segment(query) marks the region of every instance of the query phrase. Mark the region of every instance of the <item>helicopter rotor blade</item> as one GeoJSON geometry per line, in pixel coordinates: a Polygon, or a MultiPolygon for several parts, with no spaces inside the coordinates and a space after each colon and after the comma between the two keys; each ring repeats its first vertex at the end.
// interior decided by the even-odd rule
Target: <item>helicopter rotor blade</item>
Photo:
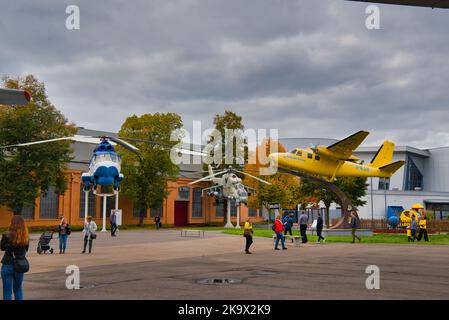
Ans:
{"type": "Polygon", "coordinates": [[[125,140],[127,140],[133,142],[140,142],[147,143],[160,146],[169,150],[170,150],[175,147],[175,151],[179,153],[193,155],[201,156],[205,156],[206,154],[200,151],[193,150],[181,147],[181,148],[176,147],[173,145],[166,143],[159,142],[146,139],[120,137],[120,139],[125,140]]]}
{"type": "Polygon", "coordinates": [[[133,152],[138,155],[140,155],[140,152],[138,148],[131,144],[119,138],[108,136],[104,137],[98,137],[101,138],[105,138],[108,140],[112,141],[121,146],[133,152]]]}
{"type": "Polygon", "coordinates": [[[70,140],[75,141],[74,137],[63,137],[61,138],[57,138],[44,140],[31,142],[27,143],[16,144],[12,145],[4,146],[0,146],[0,149],[5,149],[10,148],[27,146],[40,144],[54,142],[59,141],[70,140]]]}
{"type": "Polygon", "coordinates": [[[268,185],[271,185],[271,183],[257,177],[248,173],[235,169],[234,170],[240,173],[250,177],[260,182],[264,183],[268,185]]]}
{"type": "Polygon", "coordinates": [[[226,170],[219,172],[212,175],[207,176],[200,179],[194,181],[188,184],[194,184],[202,181],[209,180],[209,179],[221,174],[227,173],[228,171],[229,170],[226,170]]]}

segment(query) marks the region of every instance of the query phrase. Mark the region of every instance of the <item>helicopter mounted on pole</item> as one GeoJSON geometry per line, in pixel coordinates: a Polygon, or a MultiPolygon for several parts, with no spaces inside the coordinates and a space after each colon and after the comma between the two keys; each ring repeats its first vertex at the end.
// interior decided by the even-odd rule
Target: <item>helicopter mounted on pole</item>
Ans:
{"type": "Polygon", "coordinates": [[[211,165],[208,165],[208,171],[209,175],[200,179],[194,181],[188,184],[194,184],[203,181],[211,181],[214,185],[202,190],[203,196],[205,192],[210,196],[214,196],[218,201],[227,201],[227,222],[225,226],[227,228],[235,228],[231,222],[231,214],[230,212],[231,208],[230,203],[234,201],[237,208],[237,217],[236,228],[240,228],[239,208],[242,203],[246,205],[248,200],[248,196],[255,193],[255,189],[244,185],[241,178],[236,174],[239,173],[263,183],[270,185],[271,183],[247,173],[236,169],[231,166],[224,170],[216,173],[214,173],[211,165]]]}
{"type": "MultiPolygon", "coordinates": [[[[113,146],[118,145],[136,154],[140,157],[140,153],[138,148],[123,139],[111,136],[93,136],[73,135],[75,136],[64,137],[23,143],[5,146],[0,146],[0,149],[11,149],[31,146],[39,144],[50,143],[61,141],[67,141],[84,143],[96,145],[89,162],[89,168],[87,172],[83,172],[81,177],[86,198],[88,198],[88,193],[92,190],[95,195],[103,197],[103,227],[102,232],[106,232],[106,203],[107,197],[115,196],[115,209],[118,210],[118,199],[121,183],[125,177],[121,172],[121,158],[113,146]],[[105,190],[112,189],[112,193],[102,192],[105,190]],[[101,189],[101,194],[97,192],[101,189]],[[104,188],[98,188],[99,186],[104,188]]],[[[175,147],[150,140],[126,138],[131,141],[143,142],[158,145],[163,148],[172,148],[177,152],[182,154],[197,155],[203,155],[202,153],[179,147],[175,147]]],[[[84,216],[86,221],[88,214],[88,201],[85,201],[84,216]]]]}

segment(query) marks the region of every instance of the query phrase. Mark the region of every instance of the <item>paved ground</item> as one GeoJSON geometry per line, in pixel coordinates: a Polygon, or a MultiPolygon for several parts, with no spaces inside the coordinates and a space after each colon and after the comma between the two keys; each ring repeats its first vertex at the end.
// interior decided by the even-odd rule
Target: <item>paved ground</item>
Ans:
{"type": "MultiPolygon", "coordinates": [[[[365,244],[307,244],[299,248],[289,245],[287,251],[273,251],[272,240],[265,238],[255,238],[252,255],[245,255],[242,250],[244,239],[240,236],[225,235],[214,231],[206,232],[206,238],[181,238],[179,231],[173,230],[146,231],[122,231],[115,239],[106,234],[100,234],[94,245],[93,255],[80,255],[82,243],[81,234],[75,233],[70,236],[68,253],[64,255],[55,254],[38,255],[35,251],[37,241],[34,235],[31,244],[30,261],[32,269],[25,277],[25,299],[409,299],[449,299],[449,246],[389,245],[365,244]],[[65,285],[66,278],[65,267],[72,264],[80,266],[82,290],[66,290],[65,285]],[[365,286],[365,267],[375,264],[380,268],[381,290],[367,290],[365,286]],[[197,283],[199,279],[225,277],[241,279],[241,284],[223,285],[206,285],[197,283]]],[[[52,243],[55,248],[58,242],[55,238],[52,243]]]]}

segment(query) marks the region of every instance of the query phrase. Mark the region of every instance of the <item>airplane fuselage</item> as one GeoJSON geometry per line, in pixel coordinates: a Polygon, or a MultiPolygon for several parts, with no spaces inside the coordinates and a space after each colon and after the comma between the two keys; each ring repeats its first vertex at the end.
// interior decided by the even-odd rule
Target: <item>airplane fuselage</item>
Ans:
{"type": "Polygon", "coordinates": [[[360,164],[352,161],[346,161],[317,155],[311,149],[296,149],[296,153],[281,153],[273,154],[269,157],[276,159],[277,164],[279,167],[299,172],[303,172],[308,174],[322,176],[330,179],[337,176],[346,177],[375,177],[388,178],[392,176],[392,173],[383,171],[378,168],[367,165],[360,164]]]}

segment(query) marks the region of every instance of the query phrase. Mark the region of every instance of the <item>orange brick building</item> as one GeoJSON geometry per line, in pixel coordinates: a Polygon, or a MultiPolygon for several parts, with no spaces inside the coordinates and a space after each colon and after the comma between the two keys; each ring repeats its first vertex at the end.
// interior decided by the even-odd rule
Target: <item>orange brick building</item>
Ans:
{"type": "MultiPolygon", "coordinates": [[[[184,172],[200,171],[202,167],[198,165],[180,166],[180,177],[175,181],[168,181],[169,196],[164,200],[162,208],[154,208],[148,209],[144,220],[144,224],[153,224],[155,215],[160,214],[163,225],[170,225],[181,226],[202,224],[206,225],[224,222],[226,214],[222,205],[215,205],[215,199],[207,195],[202,196],[202,189],[211,186],[207,181],[193,185],[189,185],[193,178],[182,177],[184,172]]],[[[64,195],[58,196],[51,187],[46,195],[41,195],[36,200],[34,207],[24,208],[22,214],[27,221],[28,226],[56,226],[63,215],[72,225],[83,225],[84,215],[85,194],[82,190],[81,173],[86,171],[94,146],[77,143],[73,143],[74,157],[66,173],[68,177],[68,188],[64,195]]],[[[133,202],[125,197],[119,196],[119,207],[122,211],[122,225],[129,225],[137,224],[140,218],[138,208],[134,207],[133,202]]],[[[89,215],[93,216],[98,225],[102,223],[103,199],[91,192],[88,197],[89,207],[89,215]]],[[[253,221],[262,221],[260,210],[250,209],[241,204],[240,211],[240,222],[245,221],[249,215],[253,221]]],[[[13,214],[4,207],[0,207],[0,227],[7,227],[13,214]]],[[[87,130],[80,128],[78,134],[83,135],[114,135],[109,133],[87,130]]],[[[107,217],[115,206],[115,197],[107,197],[107,217]]],[[[231,217],[234,224],[236,220],[236,207],[231,207],[231,217]]]]}

